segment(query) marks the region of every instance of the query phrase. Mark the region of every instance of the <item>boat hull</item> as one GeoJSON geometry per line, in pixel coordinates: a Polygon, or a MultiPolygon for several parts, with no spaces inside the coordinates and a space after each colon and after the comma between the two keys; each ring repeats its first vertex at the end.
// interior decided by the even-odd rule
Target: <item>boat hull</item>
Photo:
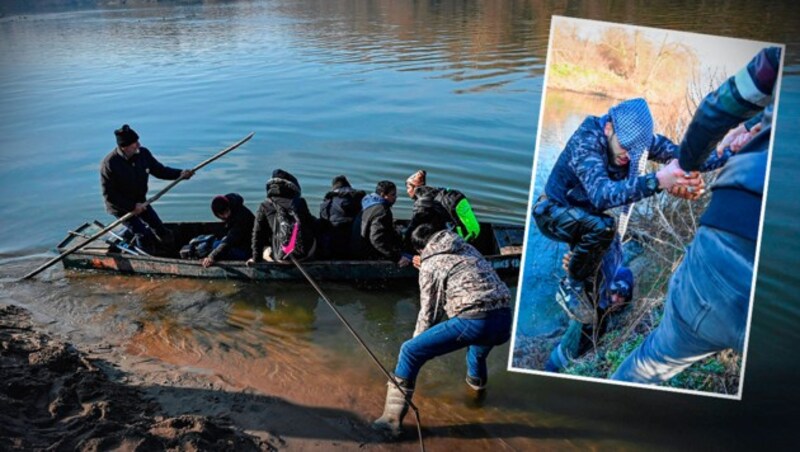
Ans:
{"type": "MultiPolygon", "coordinates": [[[[66,257],[63,261],[65,269],[83,269],[100,270],[124,274],[157,275],[212,279],[267,280],[303,280],[303,274],[291,263],[262,262],[249,267],[242,261],[220,261],[209,267],[203,267],[200,260],[190,260],[167,257],[143,256],[122,253],[105,243],[98,241],[66,257]]],[[[361,281],[416,279],[419,271],[412,266],[401,268],[390,261],[337,260],[314,260],[301,263],[311,277],[322,280],[361,281]]],[[[484,256],[500,274],[515,275],[519,272],[524,227],[492,224],[488,229],[491,233],[491,244],[487,241],[484,246],[497,253],[484,256]]],[[[58,250],[63,251],[102,226],[96,222],[84,224],[59,244],[58,250]]],[[[191,231],[202,229],[201,224],[213,229],[214,223],[192,223],[191,231]]],[[[170,225],[176,230],[188,228],[185,223],[170,225]]]]}

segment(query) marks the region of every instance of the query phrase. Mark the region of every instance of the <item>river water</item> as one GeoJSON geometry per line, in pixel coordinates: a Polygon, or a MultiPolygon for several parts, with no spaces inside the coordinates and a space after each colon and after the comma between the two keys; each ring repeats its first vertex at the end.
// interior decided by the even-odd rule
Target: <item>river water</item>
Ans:
{"type": "MultiPolygon", "coordinates": [[[[734,3],[665,6],[657,11],[634,2],[618,2],[612,7],[589,2],[431,2],[274,0],[258,2],[184,2],[59,10],[8,11],[0,21],[0,257],[0,301],[24,305],[65,333],[76,330],[89,337],[125,337],[129,352],[220,377],[235,386],[273,394],[307,405],[342,408],[366,419],[379,414],[385,389],[383,380],[312,289],[302,284],[268,284],[123,277],[52,270],[35,282],[17,283],[12,279],[35,267],[68,230],[92,218],[109,221],[102,207],[96,168],[113,145],[112,129],[129,122],[156,156],[171,166],[190,167],[253,130],[253,140],[174,189],[155,206],[166,221],[213,219],[208,206],[213,195],[237,190],[254,209],[271,170],[280,167],[296,174],[313,211],[335,175],[345,173],[355,186],[369,190],[384,177],[400,184],[414,169],[427,168],[431,184],[456,187],[467,193],[481,219],[521,224],[525,222],[550,16],[557,14],[788,43],[743,399],[737,402],[506,373],[508,345],[496,349],[490,359],[491,389],[480,404],[469,398],[462,381],[463,354],[429,362],[420,376],[419,407],[434,437],[431,448],[648,448],[686,445],[727,448],[784,440],[797,417],[796,360],[798,297],[796,219],[800,213],[795,182],[800,170],[795,148],[800,136],[800,42],[790,6],[770,10],[734,3]]],[[[383,361],[391,366],[400,344],[412,332],[419,296],[413,284],[366,290],[343,284],[325,284],[325,289],[383,361]]],[[[400,198],[395,215],[408,217],[411,201],[400,198]]],[[[151,194],[165,184],[151,180],[151,194]]]]}

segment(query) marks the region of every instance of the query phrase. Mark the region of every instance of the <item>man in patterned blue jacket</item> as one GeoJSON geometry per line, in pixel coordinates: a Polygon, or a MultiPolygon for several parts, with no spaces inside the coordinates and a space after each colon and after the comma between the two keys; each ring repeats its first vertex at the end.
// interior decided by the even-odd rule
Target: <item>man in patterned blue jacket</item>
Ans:
{"type": "MultiPolygon", "coordinates": [[[[588,116],[570,139],[558,159],[546,184],[545,193],[534,206],[533,215],[537,225],[543,235],[553,240],[568,243],[572,254],[568,266],[568,275],[561,282],[557,299],[572,317],[585,323],[590,323],[593,309],[581,301],[585,290],[591,290],[600,261],[614,239],[616,231],[614,218],[605,213],[609,209],[627,205],[656,194],[663,189],[672,190],[682,186],[690,192],[702,183],[698,172],[686,173],[677,165],[678,147],[667,138],[653,133],[654,123],[646,100],[639,98],[625,101],[611,108],[607,114],[600,117],[588,116]],[[639,175],[637,168],[646,151],[648,159],[667,164],[658,171],[639,175]]],[[[701,172],[721,167],[732,153],[726,150],[722,155],[713,154],[700,168],[701,172]]]]}

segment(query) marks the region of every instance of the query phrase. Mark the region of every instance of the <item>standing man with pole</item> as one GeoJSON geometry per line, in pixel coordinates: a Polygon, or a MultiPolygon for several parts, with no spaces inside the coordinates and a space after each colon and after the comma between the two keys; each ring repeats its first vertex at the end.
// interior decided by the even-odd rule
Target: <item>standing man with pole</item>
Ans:
{"type": "Polygon", "coordinates": [[[188,180],[194,175],[194,170],[181,170],[164,166],[152,155],[148,149],[140,145],[138,134],[126,124],[114,131],[117,145],[104,159],[100,168],[102,192],[105,202],[106,210],[118,219],[130,212],[134,215],[122,223],[135,235],[135,245],[151,254],[156,244],[169,245],[172,241],[171,233],[166,229],[152,206],[145,204],[150,174],[160,179],[171,180],[188,180]]]}
{"type": "MultiPolygon", "coordinates": [[[[68,256],[109,232],[119,225],[133,217],[135,215],[134,211],[130,211],[119,218],[92,236],[63,252],[58,256],[41,265],[21,278],[23,280],[29,279],[37,275],[46,269],[63,260],[68,256]]],[[[192,175],[201,169],[239,147],[251,139],[255,133],[252,132],[238,142],[231,145],[189,170],[192,175]]],[[[165,194],[184,179],[180,178],[170,183],[144,202],[144,207],[147,207],[161,198],[165,194]]]]}

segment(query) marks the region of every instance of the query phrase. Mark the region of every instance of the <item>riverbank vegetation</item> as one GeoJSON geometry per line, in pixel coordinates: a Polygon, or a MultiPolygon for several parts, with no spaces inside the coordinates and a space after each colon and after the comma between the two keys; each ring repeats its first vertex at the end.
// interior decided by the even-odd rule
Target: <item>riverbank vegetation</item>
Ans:
{"type": "Polygon", "coordinates": [[[583,37],[576,26],[560,26],[555,29],[549,64],[548,89],[557,89],[604,96],[619,100],[635,97],[645,97],[649,103],[675,106],[683,104],[686,88],[686,82],[694,77],[700,62],[694,51],[686,45],[668,41],[668,32],[664,32],[657,42],[638,30],[631,30],[626,27],[610,27],[604,30],[597,40],[583,37]]]}

